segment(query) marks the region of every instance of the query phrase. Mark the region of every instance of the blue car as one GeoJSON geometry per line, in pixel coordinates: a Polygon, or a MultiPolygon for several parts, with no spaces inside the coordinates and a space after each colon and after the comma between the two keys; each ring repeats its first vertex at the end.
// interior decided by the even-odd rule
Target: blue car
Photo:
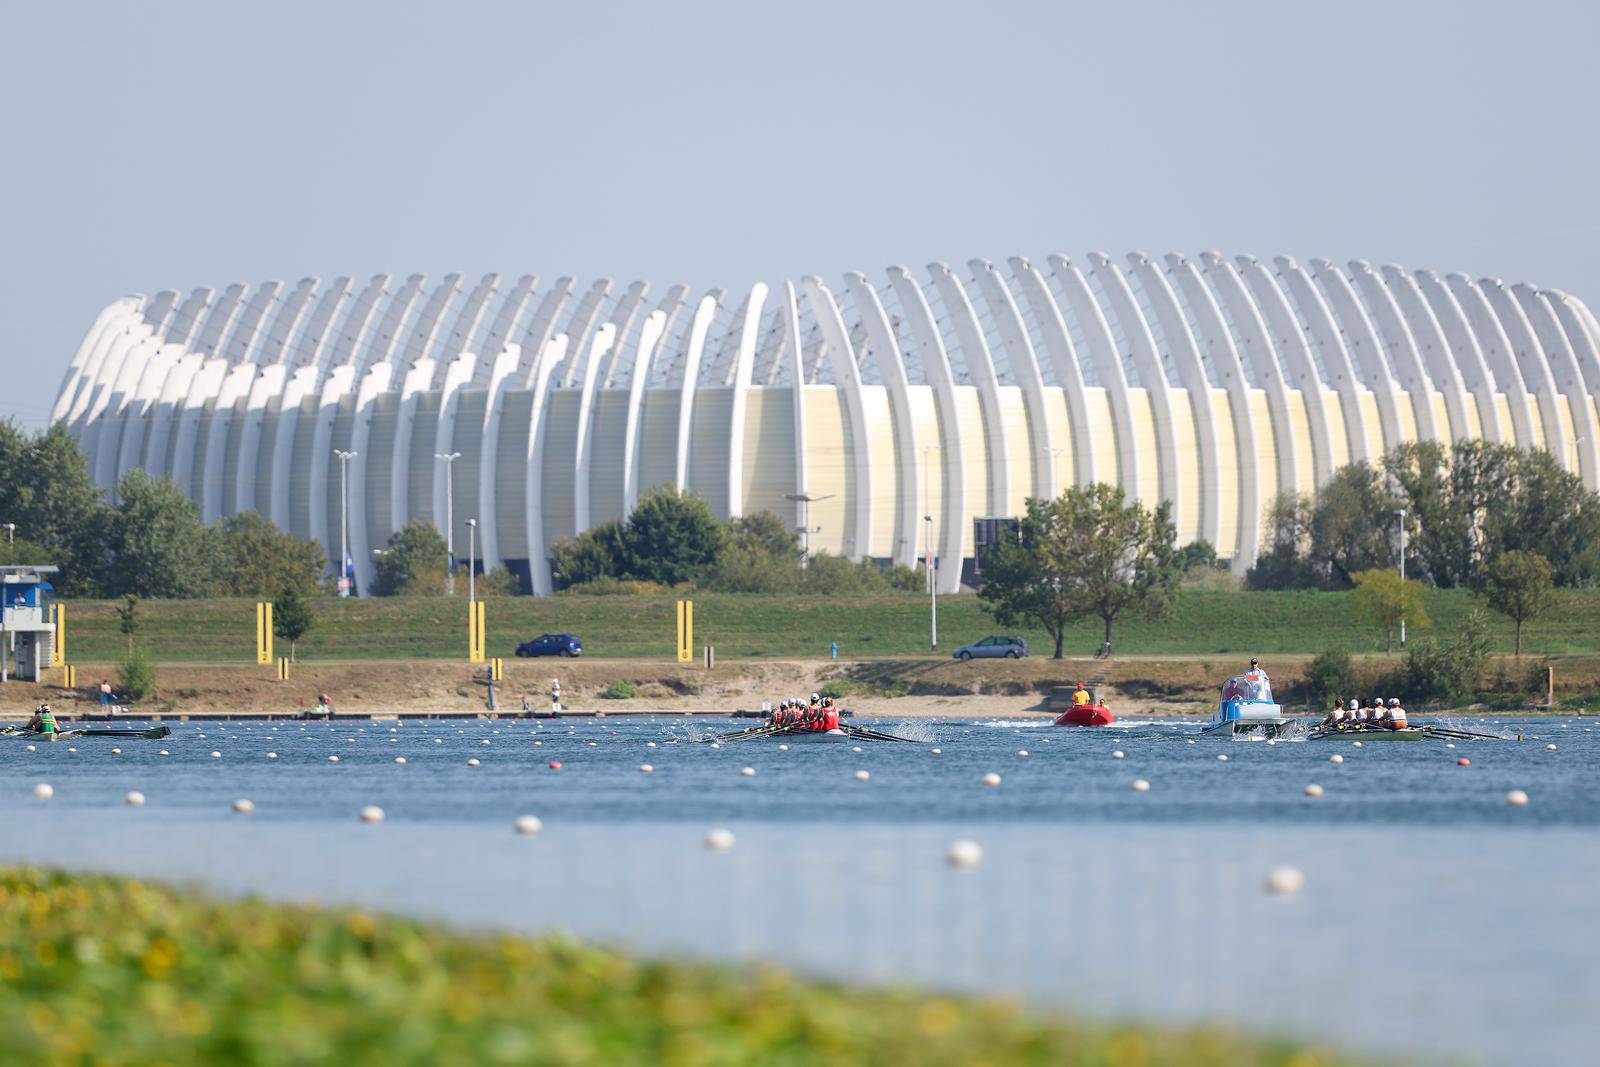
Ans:
{"type": "Polygon", "coordinates": [[[530,657],[558,655],[564,657],[576,657],[582,654],[582,642],[577,636],[569,633],[544,634],[533,640],[517,645],[516,655],[520,657],[530,657]]]}

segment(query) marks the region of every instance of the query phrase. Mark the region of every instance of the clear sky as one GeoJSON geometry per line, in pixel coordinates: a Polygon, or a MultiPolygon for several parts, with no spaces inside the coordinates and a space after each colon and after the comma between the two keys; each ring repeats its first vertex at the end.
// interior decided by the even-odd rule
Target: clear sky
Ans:
{"type": "Polygon", "coordinates": [[[499,270],[708,287],[985,256],[1220,250],[1398,263],[1550,284],[1600,302],[1600,140],[1595,134],[1600,6],[1592,3],[1256,3],[1244,4],[1005,2],[582,3],[83,3],[0,0],[0,415],[42,425],[68,359],[100,308],[124,293],[318,275],[499,270]]]}

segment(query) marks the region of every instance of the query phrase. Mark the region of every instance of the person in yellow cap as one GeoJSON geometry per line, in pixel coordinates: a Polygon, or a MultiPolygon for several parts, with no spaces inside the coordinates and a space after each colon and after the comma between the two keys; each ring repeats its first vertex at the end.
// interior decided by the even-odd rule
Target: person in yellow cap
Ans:
{"type": "Polygon", "coordinates": [[[1084,684],[1081,681],[1077,683],[1077,687],[1072,695],[1072,702],[1074,707],[1086,706],[1092,702],[1091,697],[1084,684]]]}

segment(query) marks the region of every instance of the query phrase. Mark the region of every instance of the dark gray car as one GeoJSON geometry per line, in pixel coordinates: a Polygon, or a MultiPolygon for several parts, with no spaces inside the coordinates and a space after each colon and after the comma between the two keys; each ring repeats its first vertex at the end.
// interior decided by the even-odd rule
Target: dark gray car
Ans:
{"type": "Polygon", "coordinates": [[[954,658],[961,660],[969,660],[975,658],[1005,658],[1016,659],[1028,655],[1026,640],[1018,636],[989,636],[978,641],[958,648],[953,653],[954,658]]]}

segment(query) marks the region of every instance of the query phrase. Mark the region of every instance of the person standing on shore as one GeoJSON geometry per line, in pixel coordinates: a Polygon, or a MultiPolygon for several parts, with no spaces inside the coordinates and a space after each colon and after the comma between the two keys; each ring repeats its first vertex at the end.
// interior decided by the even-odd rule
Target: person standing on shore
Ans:
{"type": "Polygon", "coordinates": [[[112,690],[108,680],[103,679],[99,686],[99,702],[102,712],[111,705],[113,698],[112,690]]]}

